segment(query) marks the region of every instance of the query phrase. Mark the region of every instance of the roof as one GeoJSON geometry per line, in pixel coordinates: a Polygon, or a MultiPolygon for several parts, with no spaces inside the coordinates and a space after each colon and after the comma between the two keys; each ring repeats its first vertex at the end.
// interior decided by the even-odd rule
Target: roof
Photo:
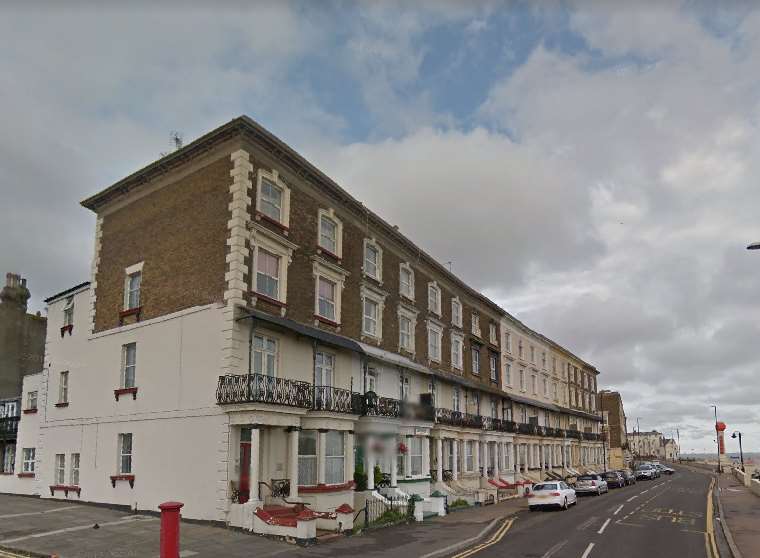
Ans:
{"type": "Polygon", "coordinates": [[[213,147],[236,137],[243,137],[276,153],[279,161],[296,169],[301,178],[321,186],[326,192],[345,204],[365,221],[370,222],[422,260],[437,273],[501,316],[506,317],[526,332],[545,342],[556,350],[566,353],[598,375],[597,369],[564,347],[530,328],[487,297],[465,283],[395,228],[356,199],[323,172],[283,141],[250,117],[242,115],[209,132],[192,142],[133,173],[103,190],[83,200],[81,205],[95,212],[113,200],[176,168],[189,160],[206,152],[213,147]]]}
{"type": "Polygon", "coordinates": [[[85,288],[90,286],[90,281],[86,281],[79,284],[69,288],[65,290],[50,296],[43,301],[47,304],[59,298],[73,294],[85,288]]]}

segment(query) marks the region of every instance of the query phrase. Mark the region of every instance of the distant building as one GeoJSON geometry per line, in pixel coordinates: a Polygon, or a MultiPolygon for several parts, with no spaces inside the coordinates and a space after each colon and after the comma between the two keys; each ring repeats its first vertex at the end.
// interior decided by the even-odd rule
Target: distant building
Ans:
{"type": "Polygon", "coordinates": [[[6,284],[0,293],[0,473],[12,471],[15,457],[17,436],[21,411],[21,395],[24,376],[41,372],[43,365],[46,328],[46,318],[27,313],[27,304],[30,294],[25,280],[16,274],[8,273],[6,277],[6,284]]]}
{"type": "Polygon", "coordinates": [[[626,420],[622,399],[619,392],[603,390],[599,394],[599,407],[606,417],[609,454],[609,468],[614,469],[624,468],[630,460],[630,454],[628,451],[628,442],[626,420]]]}
{"type": "Polygon", "coordinates": [[[680,453],[680,449],[676,441],[672,438],[664,439],[663,448],[664,458],[668,460],[673,461],[679,459],[680,453]]]}

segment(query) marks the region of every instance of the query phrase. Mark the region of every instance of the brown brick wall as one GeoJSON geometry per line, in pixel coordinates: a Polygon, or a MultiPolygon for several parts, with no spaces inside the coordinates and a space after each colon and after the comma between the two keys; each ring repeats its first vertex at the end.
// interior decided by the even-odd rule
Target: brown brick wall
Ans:
{"type": "Polygon", "coordinates": [[[228,208],[231,197],[229,192],[231,163],[228,155],[105,216],[102,225],[102,239],[97,277],[95,317],[95,332],[119,326],[119,313],[123,307],[124,269],[144,260],[141,290],[142,321],[193,306],[222,301],[225,286],[227,223],[230,214],[228,208]]]}
{"type": "MultiPolygon", "coordinates": [[[[481,375],[473,375],[471,368],[471,307],[466,294],[452,292],[439,283],[442,290],[442,317],[434,317],[445,325],[441,348],[441,364],[429,363],[427,357],[427,288],[432,275],[417,264],[416,257],[405,255],[404,250],[361,224],[361,220],[338,202],[323,199],[284,168],[276,165],[280,178],[291,188],[290,223],[286,238],[298,246],[288,270],[287,317],[314,326],[314,296],[313,257],[317,256],[318,209],[333,209],[343,225],[342,257],[340,261],[323,254],[322,259],[339,265],[349,273],[342,296],[340,335],[371,343],[361,335],[362,313],[360,290],[362,283],[372,284],[387,293],[384,306],[381,348],[398,353],[398,323],[397,310],[402,297],[399,293],[399,270],[401,262],[409,262],[415,273],[415,301],[413,305],[418,312],[415,336],[415,361],[435,369],[449,371],[486,384],[499,385],[490,381],[489,362],[489,351],[498,352],[499,348],[488,343],[489,322],[496,323],[498,332],[498,317],[479,310],[481,327],[481,375]],[[451,298],[458,295],[463,306],[464,372],[453,371],[450,361],[451,298]],[[362,274],[364,239],[374,236],[382,248],[382,286],[362,274]]],[[[256,173],[259,168],[271,171],[274,164],[268,156],[249,144],[246,148],[251,154],[253,169],[251,179],[254,185],[253,200],[256,195],[256,173]]],[[[259,309],[279,315],[280,307],[261,301],[256,304],[259,309]]],[[[283,230],[263,219],[258,224],[282,235],[283,230]]],[[[319,327],[335,331],[331,326],[320,323],[319,327]]],[[[256,277],[251,271],[250,278],[256,277]]]]}

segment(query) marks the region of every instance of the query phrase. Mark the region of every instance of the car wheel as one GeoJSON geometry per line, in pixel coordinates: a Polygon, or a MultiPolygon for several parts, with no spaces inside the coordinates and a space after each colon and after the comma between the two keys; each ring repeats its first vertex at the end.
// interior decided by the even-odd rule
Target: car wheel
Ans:
{"type": "Polygon", "coordinates": [[[562,510],[565,511],[569,508],[568,507],[567,497],[565,497],[564,500],[562,507],[562,510]]]}
{"type": "Polygon", "coordinates": [[[536,511],[536,506],[529,506],[529,511],[534,512],[532,511],[536,511]]]}
{"type": "Polygon", "coordinates": [[[600,496],[602,492],[601,493],[601,488],[598,488],[596,494],[596,496],[600,496]]]}

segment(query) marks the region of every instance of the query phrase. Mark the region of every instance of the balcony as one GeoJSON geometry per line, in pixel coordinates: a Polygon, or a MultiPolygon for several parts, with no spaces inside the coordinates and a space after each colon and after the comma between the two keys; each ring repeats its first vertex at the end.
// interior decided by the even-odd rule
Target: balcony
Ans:
{"type": "Polygon", "coordinates": [[[314,401],[314,391],[312,385],[307,382],[279,378],[258,374],[250,375],[227,375],[219,377],[216,395],[218,404],[265,403],[310,409],[314,401]]]}
{"type": "Polygon", "coordinates": [[[596,433],[587,432],[583,432],[583,438],[584,440],[593,441],[598,441],[601,439],[601,435],[596,433]]]}
{"type": "Polygon", "coordinates": [[[537,435],[537,425],[530,423],[517,423],[517,432],[521,434],[532,435],[537,435]]]}
{"type": "Polygon", "coordinates": [[[360,409],[354,407],[355,403],[353,395],[351,391],[344,389],[327,386],[313,386],[314,396],[312,410],[326,411],[353,414],[360,414],[360,409]]]}
{"type": "Polygon", "coordinates": [[[17,436],[20,417],[14,416],[12,417],[5,417],[0,419],[0,440],[6,441],[11,440],[15,440],[17,436]]]}
{"type": "Polygon", "coordinates": [[[435,408],[435,418],[436,422],[453,426],[457,426],[480,429],[483,428],[482,418],[478,415],[474,415],[470,414],[443,408],[435,408]]]}
{"type": "Polygon", "coordinates": [[[379,397],[373,392],[369,392],[362,397],[361,394],[357,394],[362,398],[362,403],[361,414],[367,416],[371,416],[395,418],[400,418],[402,415],[401,404],[403,403],[399,400],[391,398],[379,397]]]}
{"type": "Polygon", "coordinates": [[[581,440],[582,439],[582,435],[580,431],[571,429],[566,431],[567,437],[577,439],[577,440],[581,440]]]}

